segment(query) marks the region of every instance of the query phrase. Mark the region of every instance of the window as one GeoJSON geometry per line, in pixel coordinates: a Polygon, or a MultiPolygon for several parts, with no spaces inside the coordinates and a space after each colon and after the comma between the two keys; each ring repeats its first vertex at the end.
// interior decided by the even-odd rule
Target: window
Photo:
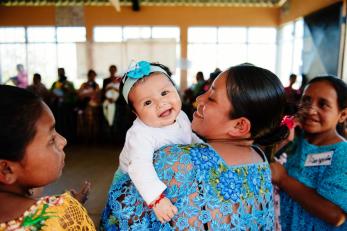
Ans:
{"type": "MultiPolygon", "coordinates": [[[[303,20],[302,19],[283,25],[279,30],[279,47],[278,52],[279,56],[278,69],[279,76],[284,86],[287,86],[289,83],[289,75],[293,73],[301,76],[302,60],[303,38],[303,20]]],[[[297,89],[301,86],[301,80],[299,77],[293,87],[297,89]]]]}
{"type": "Polygon", "coordinates": [[[248,27],[192,27],[188,29],[188,58],[191,65],[188,71],[188,86],[192,85],[195,81],[195,76],[198,71],[202,71],[205,75],[205,79],[209,79],[209,74],[215,70],[215,68],[225,69],[231,66],[246,62],[249,62],[268,69],[275,72],[276,56],[276,39],[277,33],[276,28],[248,27]]]}
{"type": "Polygon", "coordinates": [[[157,26],[159,27],[152,27],[152,38],[174,38],[178,43],[180,40],[180,31],[178,27],[161,27],[157,26]]]}
{"type": "Polygon", "coordinates": [[[211,27],[200,27],[194,28],[194,27],[188,29],[188,43],[216,43],[217,39],[217,28],[211,27]]]}
{"type": "Polygon", "coordinates": [[[65,42],[85,42],[86,40],[86,31],[84,27],[57,27],[57,41],[58,43],[65,42]]]}
{"type": "Polygon", "coordinates": [[[5,83],[9,78],[17,74],[16,69],[16,64],[23,64],[28,73],[29,83],[31,83],[33,74],[36,73],[40,73],[42,77],[42,82],[49,88],[53,82],[57,79],[57,67],[64,67],[70,80],[75,82],[78,78],[77,69],[76,42],[86,42],[86,32],[84,27],[4,27],[0,28],[0,80],[5,83]]]}
{"type": "Polygon", "coordinates": [[[24,43],[25,41],[25,28],[21,27],[10,27],[6,28],[0,28],[0,43],[13,43],[17,42],[20,43],[24,43]]]}
{"type": "Polygon", "coordinates": [[[95,42],[121,42],[122,40],[122,27],[95,27],[94,30],[94,34],[93,32],[95,42]]]}
{"type": "Polygon", "coordinates": [[[54,27],[29,27],[27,28],[28,42],[31,43],[39,42],[50,43],[48,42],[53,43],[56,41],[56,31],[54,27]]]}
{"type": "MultiPolygon", "coordinates": [[[[127,70],[129,63],[131,62],[130,57],[135,57],[136,62],[139,57],[147,57],[146,54],[151,53],[153,57],[159,57],[163,55],[161,48],[165,49],[165,42],[159,42],[167,40],[176,43],[176,48],[166,53],[174,55],[175,63],[180,57],[180,32],[178,27],[152,26],[125,26],[123,27],[94,27],[93,61],[97,73],[104,77],[108,76],[108,67],[110,64],[116,64],[119,70],[120,74],[127,70]],[[106,60],[112,60],[112,63],[110,63],[106,60]],[[133,55],[137,54],[137,58],[133,55]],[[151,40],[153,43],[151,46],[151,40]],[[142,46],[143,49],[139,48],[142,46]]],[[[176,65],[172,65],[177,67],[173,72],[173,79],[179,86],[180,76],[180,70],[176,65]]]]}
{"type": "Polygon", "coordinates": [[[149,27],[124,27],[123,30],[123,36],[124,40],[133,39],[146,39],[151,38],[151,28],[149,27]]]}

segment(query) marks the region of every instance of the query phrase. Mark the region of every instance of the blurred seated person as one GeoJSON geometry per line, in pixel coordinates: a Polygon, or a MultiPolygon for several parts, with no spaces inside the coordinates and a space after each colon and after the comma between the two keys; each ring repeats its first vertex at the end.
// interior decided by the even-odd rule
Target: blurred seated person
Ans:
{"type": "Polygon", "coordinates": [[[12,77],[8,79],[5,83],[6,85],[9,82],[18,87],[23,88],[27,88],[28,84],[28,78],[27,73],[24,68],[24,65],[22,64],[18,64],[16,65],[17,75],[12,77]]]}
{"type": "Polygon", "coordinates": [[[107,122],[110,127],[113,126],[116,112],[116,101],[118,100],[119,96],[119,91],[120,87],[121,79],[120,77],[114,77],[116,78],[111,78],[111,81],[105,86],[104,93],[103,110],[104,116],[107,122]]]}
{"type": "Polygon", "coordinates": [[[193,95],[195,98],[200,95],[204,93],[204,92],[203,88],[206,82],[205,81],[204,77],[203,72],[199,71],[198,73],[197,71],[196,78],[196,84],[195,84],[191,87],[193,92],[193,95]]]}
{"type": "Polygon", "coordinates": [[[206,93],[209,89],[212,83],[222,71],[221,70],[220,68],[216,68],[213,72],[210,73],[210,77],[209,78],[206,82],[206,83],[203,88],[203,89],[206,93]]]}
{"type": "Polygon", "coordinates": [[[70,143],[74,142],[76,133],[76,115],[74,110],[76,101],[76,93],[74,85],[71,81],[70,82],[65,74],[65,68],[58,68],[58,80],[53,83],[50,90],[52,94],[52,110],[56,119],[56,127],[58,132],[67,137],[70,143]]]}
{"type": "Polygon", "coordinates": [[[46,104],[50,105],[50,93],[46,87],[41,81],[41,76],[39,73],[35,73],[33,76],[33,83],[27,87],[27,90],[30,91],[38,96],[40,96],[46,104]]]}
{"type": "Polygon", "coordinates": [[[89,141],[94,141],[97,137],[99,129],[100,109],[100,86],[96,83],[95,79],[97,75],[94,70],[90,69],[87,75],[88,80],[81,85],[78,91],[78,110],[79,108],[78,115],[78,131],[79,135],[83,136],[89,141]]]}
{"type": "Polygon", "coordinates": [[[55,96],[58,103],[69,104],[74,104],[75,102],[75,93],[76,95],[74,84],[70,81],[68,81],[67,77],[65,74],[65,69],[63,68],[58,68],[58,80],[53,83],[50,90],[54,95],[55,96]]]}
{"type": "Polygon", "coordinates": [[[295,74],[291,74],[289,78],[289,86],[285,87],[284,89],[287,102],[286,109],[286,114],[292,115],[296,113],[298,104],[300,99],[300,94],[301,96],[300,90],[294,89],[293,86],[295,83],[297,79],[297,77],[295,74]]]}
{"type": "Polygon", "coordinates": [[[109,70],[110,76],[108,77],[103,80],[102,91],[102,100],[106,99],[105,98],[106,88],[108,84],[112,82],[116,79],[120,81],[121,77],[119,76],[117,76],[117,66],[115,65],[111,65],[109,68],[109,70]]]}

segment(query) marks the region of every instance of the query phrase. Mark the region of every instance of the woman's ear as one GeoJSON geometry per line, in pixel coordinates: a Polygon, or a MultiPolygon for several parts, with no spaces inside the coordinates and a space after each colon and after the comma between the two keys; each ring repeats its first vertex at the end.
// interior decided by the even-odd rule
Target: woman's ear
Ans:
{"type": "Polygon", "coordinates": [[[340,113],[340,116],[338,121],[339,123],[343,123],[347,118],[347,108],[343,109],[340,113]]]}
{"type": "Polygon", "coordinates": [[[12,184],[16,181],[17,177],[14,170],[15,168],[14,163],[10,161],[0,159],[0,183],[5,184],[7,185],[12,184]]]}
{"type": "Polygon", "coordinates": [[[229,135],[235,137],[246,137],[247,135],[247,139],[249,137],[250,129],[251,129],[251,125],[250,121],[246,118],[244,117],[240,117],[240,118],[232,120],[233,125],[231,127],[228,132],[229,135]]]}

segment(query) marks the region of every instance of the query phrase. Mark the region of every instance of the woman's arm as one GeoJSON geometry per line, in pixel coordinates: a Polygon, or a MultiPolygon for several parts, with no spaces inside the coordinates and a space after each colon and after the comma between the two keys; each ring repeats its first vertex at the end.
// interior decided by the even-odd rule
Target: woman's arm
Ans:
{"type": "Polygon", "coordinates": [[[292,199],[296,201],[305,209],[312,214],[325,221],[335,226],[339,226],[343,224],[346,219],[346,215],[342,209],[338,206],[321,196],[313,189],[306,186],[287,174],[285,168],[281,165],[277,163],[273,163],[270,165],[272,173],[272,182],[278,186],[288,194],[292,199]]]}

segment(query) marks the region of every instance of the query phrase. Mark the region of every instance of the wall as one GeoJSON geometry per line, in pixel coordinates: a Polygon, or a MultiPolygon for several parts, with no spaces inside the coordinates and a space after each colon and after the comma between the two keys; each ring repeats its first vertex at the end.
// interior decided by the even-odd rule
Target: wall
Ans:
{"type": "Polygon", "coordinates": [[[0,26],[20,26],[35,25],[39,26],[44,25],[55,25],[55,7],[50,6],[44,7],[8,7],[0,6],[0,26]]]}
{"type": "Polygon", "coordinates": [[[282,8],[280,13],[279,24],[283,24],[294,20],[300,17],[305,16],[313,12],[326,7],[333,4],[337,2],[342,2],[342,0],[287,0],[287,2],[282,8]]]}
{"type": "Polygon", "coordinates": [[[341,75],[338,73],[340,46],[341,32],[340,28],[341,24],[341,14],[342,3],[336,3],[332,5],[308,15],[304,17],[304,48],[302,53],[303,63],[303,71],[307,76],[310,79],[318,75],[324,74],[341,75]]]}
{"type": "MultiPolygon", "coordinates": [[[[278,8],[233,7],[158,7],[154,6],[148,7],[143,6],[139,12],[132,11],[130,6],[122,6],[119,13],[111,6],[84,6],[86,26],[99,25],[189,25],[214,25],[265,26],[274,26],[278,24],[279,16],[278,8]],[[256,15],[256,20],[253,19],[256,15]]],[[[0,6],[0,26],[17,25],[55,25],[55,6],[21,7],[8,7],[0,6]]]]}

